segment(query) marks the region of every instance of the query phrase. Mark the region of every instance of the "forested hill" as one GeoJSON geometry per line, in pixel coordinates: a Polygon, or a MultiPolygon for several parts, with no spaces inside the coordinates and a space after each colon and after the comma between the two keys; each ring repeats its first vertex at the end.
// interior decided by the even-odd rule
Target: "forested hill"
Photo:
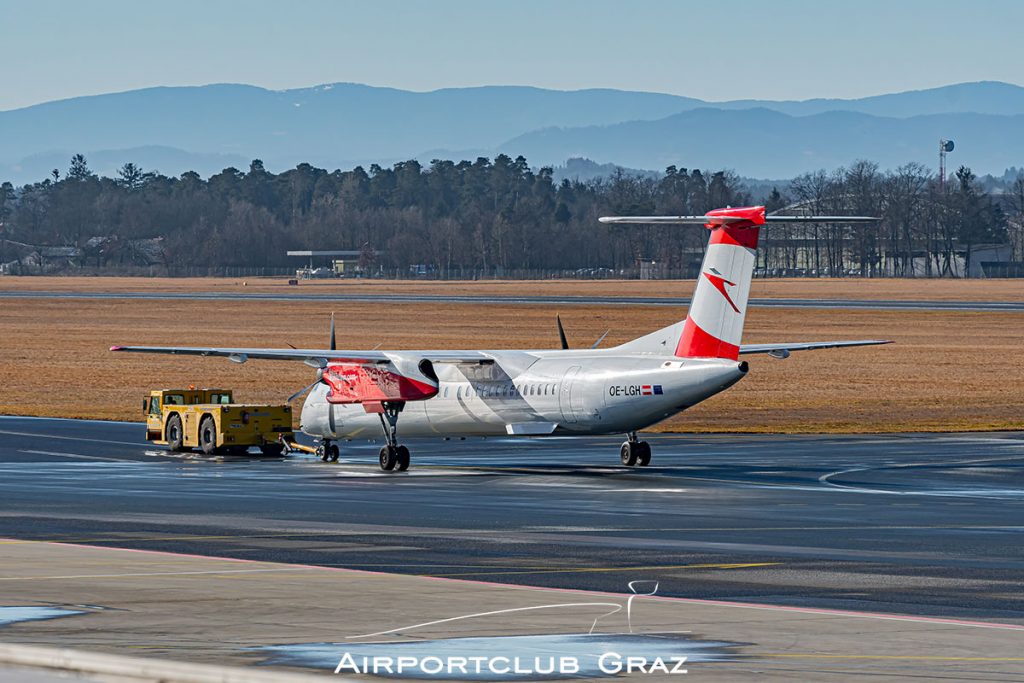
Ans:
{"type": "Polygon", "coordinates": [[[280,268],[297,265],[284,254],[291,249],[378,251],[375,267],[406,274],[410,265],[426,266],[428,272],[501,274],[513,270],[609,269],[619,275],[632,273],[641,258],[677,273],[699,264],[706,235],[701,228],[606,226],[596,220],[606,214],[701,214],[713,208],[763,202],[773,211],[796,201],[817,213],[881,216],[880,225],[819,229],[815,226],[771,229],[772,245],[761,251],[762,267],[806,268],[820,274],[906,272],[915,256],[926,254],[928,273],[947,272],[954,251],[974,244],[1011,241],[1018,252],[1024,213],[1024,176],[1018,177],[1002,206],[986,195],[969,169],[962,168],[943,188],[923,166],[908,163],[893,172],[880,172],[876,164],[861,162],[830,172],[805,174],[763,196],[754,196],[733,173],[669,167],[661,177],[632,176],[619,172],[606,179],[554,181],[552,168],[531,169],[525,158],[504,155],[459,162],[438,160],[427,167],[412,159],[392,166],[332,172],[304,163],[284,173],[272,174],[256,159],[244,172],[231,167],[206,179],[191,171],[173,178],[126,164],[114,178],[95,175],[84,156],[75,155],[67,172],[17,189],[7,182],[0,186],[0,263],[30,265],[46,247],[63,247],[69,270],[130,273],[142,263],[150,273],[188,273],[197,268],[280,268]],[[1006,211],[1014,215],[1015,232],[1007,232],[1006,211]]]}
{"type": "Polygon", "coordinates": [[[153,88],[50,102],[0,113],[0,181],[31,182],[65,163],[73,153],[84,152],[99,172],[110,174],[129,161],[175,176],[192,169],[205,176],[228,166],[245,167],[252,158],[262,158],[267,169],[278,172],[304,162],[329,168],[351,168],[414,158],[428,164],[432,159],[525,154],[535,165],[557,164],[575,156],[658,171],[668,165],[729,168],[744,176],[780,178],[869,158],[890,169],[909,161],[934,164],[939,137],[955,139],[961,161],[983,173],[1000,173],[1008,166],[1021,166],[1020,146],[1011,143],[1024,137],[1024,87],[984,81],[850,100],[708,102],[674,95],[606,89],[563,91],[517,86],[489,86],[416,92],[346,83],[278,91],[243,85],[153,88]]]}

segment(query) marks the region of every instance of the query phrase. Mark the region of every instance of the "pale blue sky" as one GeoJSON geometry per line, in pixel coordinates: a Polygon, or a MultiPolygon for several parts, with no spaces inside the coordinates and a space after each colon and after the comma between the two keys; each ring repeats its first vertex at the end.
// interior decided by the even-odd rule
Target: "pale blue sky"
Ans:
{"type": "Polygon", "coordinates": [[[226,82],[247,83],[278,89],[346,80],[416,90],[489,84],[521,84],[563,89],[606,87],[666,92],[708,99],[854,97],[968,81],[997,80],[1024,84],[1024,51],[1020,47],[1024,8],[1023,0],[816,0],[526,0],[494,1],[446,0],[170,1],[0,0],[0,111],[54,99],[152,86],[226,82]]]}

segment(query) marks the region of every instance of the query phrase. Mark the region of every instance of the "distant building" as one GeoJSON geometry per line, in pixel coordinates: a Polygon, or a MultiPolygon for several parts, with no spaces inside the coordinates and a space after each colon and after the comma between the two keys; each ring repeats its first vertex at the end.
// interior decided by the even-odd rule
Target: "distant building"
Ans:
{"type": "Polygon", "coordinates": [[[377,257],[381,254],[368,246],[361,250],[301,250],[287,251],[287,256],[308,258],[307,266],[296,271],[296,277],[302,279],[325,278],[337,277],[341,278],[362,277],[371,273],[376,265],[377,257]]]}

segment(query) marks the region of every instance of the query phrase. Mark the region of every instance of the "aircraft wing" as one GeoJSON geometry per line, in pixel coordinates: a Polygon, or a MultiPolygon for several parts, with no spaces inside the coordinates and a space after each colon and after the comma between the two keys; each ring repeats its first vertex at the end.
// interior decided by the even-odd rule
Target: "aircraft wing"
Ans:
{"type": "Polygon", "coordinates": [[[806,342],[759,344],[746,344],[740,346],[739,354],[767,353],[775,353],[843,347],[877,345],[893,343],[891,340],[852,340],[850,341],[806,342]]]}
{"type": "Polygon", "coordinates": [[[112,346],[109,351],[223,357],[241,363],[251,359],[301,361],[315,367],[325,365],[327,361],[367,364],[392,362],[393,356],[400,356],[420,354],[425,358],[434,362],[449,363],[475,363],[491,361],[491,357],[481,352],[469,351],[388,352],[376,350],[288,349],[246,348],[133,346],[112,346]]]}

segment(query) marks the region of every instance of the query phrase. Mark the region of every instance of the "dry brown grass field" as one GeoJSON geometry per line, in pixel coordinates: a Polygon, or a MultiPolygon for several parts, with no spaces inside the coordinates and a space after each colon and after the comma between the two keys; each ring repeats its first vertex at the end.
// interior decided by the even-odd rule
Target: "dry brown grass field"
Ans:
{"type": "MultiPolygon", "coordinates": [[[[889,346],[796,353],[786,361],[751,355],[751,374],[730,390],[658,426],[667,431],[879,432],[883,431],[1024,429],[1024,365],[1019,360],[1024,342],[1024,314],[754,308],[750,311],[745,342],[886,338],[898,342],[889,346]]],[[[278,402],[311,381],[312,370],[299,363],[252,361],[242,367],[227,360],[109,353],[110,344],[245,346],[324,346],[330,305],[318,302],[79,300],[47,298],[35,300],[0,300],[0,413],[13,414],[139,420],[141,397],[151,388],[192,384],[234,387],[243,401],[278,402]]],[[[588,345],[610,327],[606,347],[676,321],[685,311],[662,307],[532,307],[507,305],[405,304],[382,305],[363,303],[337,306],[339,343],[346,348],[551,348],[557,344],[553,315],[561,313],[572,344],[588,345]]],[[[997,291],[1003,283],[984,282],[974,290],[981,299],[993,296],[982,285],[997,291]]],[[[674,293],[690,291],[684,283],[659,283],[674,293]]],[[[840,285],[864,297],[860,282],[840,285]]],[[[202,289],[208,282],[169,281],[202,289]]],[[[2,279],[3,288],[26,281],[2,279]]],[[[510,283],[526,290],[530,283],[510,283]]]]}
{"type": "MultiPolygon", "coordinates": [[[[319,294],[344,293],[408,293],[412,294],[606,296],[669,297],[689,296],[693,288],[693,281],[583,280],[508,281],[495,280],[461,281],[311,280],[290,288],[285,278],[213,278],[55,277],[0,277],[0,291],[117,292],[234,292],[270,293],[313,292],[319,294]]],[[[752,291],[753,297],[924,300],[1024,301],[1024,279],[953,280],[925,279],[803,279],[763,279],[754,281],[752,291]]]]}

